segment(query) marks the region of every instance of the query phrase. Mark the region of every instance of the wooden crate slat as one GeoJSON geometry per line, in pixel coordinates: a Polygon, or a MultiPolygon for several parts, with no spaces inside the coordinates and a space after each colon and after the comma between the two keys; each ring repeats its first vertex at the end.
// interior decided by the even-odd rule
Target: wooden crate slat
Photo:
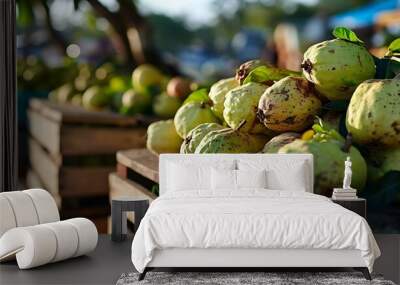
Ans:
{"type": "Polygon", "coordinates": [[[30,149],[30,158],[33,170],[34,170],[42,182],[44,187],[54,196],[69,197],[103,196],[108,194],[108,174],[115,170],[113,166],[90,166],[86,167],[82,166],[58,166],[51,157],[35,140],[31,139],[29,143],[30,149]]]}
{"type": "Polygon", "coordinates": [[[108,174],[114,171],[114,167],[100,167],[69,167],[62,167],[60,170],[60,195],[63,197],[76,197],[99,196],[103,196],[108,194],[108,174]]]}
{"type": "Polygon", "coordinates": [[[96,154],[105,154],[114,153],[119,150],[123,149],[138,148],[144,147],[146,142],[146,128],[124,128],[102,127],[76,127],[65,125],[61,128],[61,142],[60,152],[64,155],[78,155],[83,154],[87,155],[96,154]]]}
{"type": "Polygon", "coordinates": [[[28,189],[35,188],[44,188],[44,187],[38,175],[31,169],[30,168],[27,172],[26,181],[26,185],[28,189]]]}
{"type": "Polygon", "coordinates": [[[59,167],[51,158],[45,151],[34,139],[29,139],[29,154],[32,168],[38,176],[42,182],[44,187],[54,196],[59,195],[59,167]]]}
{"type": "Polygon", "coordinates": [[[150,202],[157,198],[157,196],[141,185],[131,180],[119,177],[116,173],[112,173],[109,175],[110,195],[110,202],[113,198],[125,196],[126,197],[145,199],[148,199],[150,202]]]}
{"type": "Polygon", "coordinates": [[[30,134],[43,146],[50,152],[55,155],[60,154],[60,129],[61,129],[59,124],[53,121],[49,120],[44,117],[39,113],[35,111],[28,111],[29,123],[30,134]]]}
{"type": "Polygon", "coordinates": [[[114,113],[110,111],[96,112],[92,112],[88,111],[81,107],[69,105],[63,105],[55,103],[45,100],[35,99],[30,100],[30,107],[44,115],[46,117],[54,121],[59,123],[82,124],[109,125],[129,127],[130,126],[137,126],[139,123],[138,119],[134,117],[125,116],[114,113]]]}
{"type": "Polygon", "coordinates": [[[158,164],[158,156],[152,153],[146,149],[131,149],[133,150],[121,151],[117,152],[117,162],[129,168],[143,176],[153,181],[157,182],[159,181],[158,170],[159,165],[158,164]]]}
{"type": "MultiPolygon", "coordinates": [[[[26,181],[26,185],[28,189],[37,188],[46,190],[46,188],[38,175],[33,169],[29,169],[27,173],[26,181]]],[[[60,196],[50,192],[50,193],[55,201],[58,208],[60,209],[61,207],[61,198],[60,196]]]]}

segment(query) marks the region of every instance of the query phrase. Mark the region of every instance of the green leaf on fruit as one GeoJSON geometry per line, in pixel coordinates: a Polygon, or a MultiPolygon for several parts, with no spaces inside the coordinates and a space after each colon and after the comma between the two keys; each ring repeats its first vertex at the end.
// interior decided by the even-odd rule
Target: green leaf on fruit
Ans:
{"type": "Polygon", "coordinates": [[[274,81],[277,81],[287,76],[301,76],[301,73],[299,72],[276,68],[276,67],[262,65],[254,69],[248,74],[243,83],[244,84],[252,82],[265,84],[270,85],[272,85],[274,81]]]}
{"type": "Polygon", "coordinates": [[[315,122],[315,123],[312,127],[313,131],[315,132],[314,139],[317,141],[336,140],[340,142],[344,142],[344,138],[334,129],[329,128],[325,126],[324,125],[323,120],[319,117],[317,115],[315,122]]]}
{"type": "Polygon", "coordinates": [[[356,34],[356,33],[349,29],[344,27],[337,27],[332,31],[333,36],[339,39],[351,42],[358,44],[364,44],[364,42],[360,39],[358,37],[356,34]]]}
{"type": "Polygon", "coordinates": [[[206,88],[202,88],[191,93],[188,97],[184,102],[183,105],[192,102],[209,102],[210,100],[209,96],[208,95],[208,91],[206,88]]]}
{"type": "Polygon", "coordinates": [[[398,38],[391,42],[391,43],[388,48],[388,52],[387,52],[386,56],[400,56],[400,38],[398,38]]]}

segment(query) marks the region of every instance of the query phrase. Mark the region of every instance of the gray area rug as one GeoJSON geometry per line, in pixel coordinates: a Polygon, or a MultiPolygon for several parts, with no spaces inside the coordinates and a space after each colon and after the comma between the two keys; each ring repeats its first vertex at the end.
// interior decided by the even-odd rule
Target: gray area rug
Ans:
{"type": "Polygon", "coordinates": [[[162,284],[179,285],[193,284],[232,285],[260,284],[275,285],[319,284],[330,285],[356,285],[360,284],[377,285],[396,285],[392,281],[384,280],[382,276],[372,274],[373,280],[371,281],[366,280],[360,272],[320,272],[316,273],[312,272],[148,272],[144,280],[137,281],[139,273],[134,273],[122,274],[116,285],[126,285],[141,284],[139,285],[151,284],[164,285],[162,284]]]}

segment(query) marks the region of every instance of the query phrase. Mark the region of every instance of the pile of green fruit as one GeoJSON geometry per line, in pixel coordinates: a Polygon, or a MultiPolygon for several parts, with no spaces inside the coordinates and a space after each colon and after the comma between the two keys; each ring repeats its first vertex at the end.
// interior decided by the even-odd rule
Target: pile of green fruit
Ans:
{"type": "Polygon", "coordinates": [[[125,115],[146,114],[153,114],[161,118],[173,118],[176,112],[182,104],[182,101],[193,91],[194,85],[190,80],[182,77],[176,77],[170,78],[154,66],[147,64],[140,65],[133,71],[131,77],[117,72],[115,66],[110,63],[106,63],[95,69],[85,63],[78,67],[77,77],[71,82],[64,84],[52,91],[49,95],[50,100],[64,104],[70,104],[82,107],[90,111],[98,111],[111,110],[125,115]]]}
{"type": "Polygon", "coordinates": [[[309,47],[305,53],[301,72],[280,69],[260,60],[252,60],[241,65],[237,70],[235,77],[223,79],[213,84],[209,90],[201,89],[190,94],[177,111],[173,120],[158,122],[148,128],[147,148],[155,153],[175,152],[186,153],[309,153],[314,154],[315,172],[315,193],[330,196],[334,187],[340,187],[343,180],[344,162],[349,155],[353,163],[353,181],[352,186],[362,192],[371,179],[378,180],[390,173],[399,179],[395,183],[396,190],[392,200],[400,204],[400,78],[394,78],[395,74],[399,72],[400,38],[391,44],[387,56],[381,59],[373,57],[353,31],[344,28],[336,28],[333,33],[334,39],[322,42],[309,47]]]}

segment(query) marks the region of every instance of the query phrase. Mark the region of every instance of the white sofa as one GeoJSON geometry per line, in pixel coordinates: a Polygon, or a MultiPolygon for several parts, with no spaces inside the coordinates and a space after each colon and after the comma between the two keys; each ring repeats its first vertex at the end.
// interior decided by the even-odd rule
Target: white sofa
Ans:
{"type": "MultiPolygon", "coordinates": [[[[353,267],[361,270],[367,279],[371,279],[369,273],[372,269],[373,260],[380,255],[379,249],[365,220],[356,214],[333,203],[325,197],[313,194],[313,156],[306,154],[236,154],[200,155],[164,154],[160,156],[159,167],[160,197],[153,202],[141,223],[132,244],[132,262],[141,274],[139,280],[143,279],[148,270],[163,267],[234,267],[240,269],[251,267],[353,267]],[[265,189],[253,189],[252,196],[244,196],[240,189],[224,194],[212,188],[216,185],[212,180],[214,169],[222,162],[238,171],[248,171],[250,178],[243,182],[252,184],[259,169],[265,169],[269,175],[266,179],[265,189]],[[246,217],[247,225],[253,221],[245,215],[252,215],[249,202],[258,206],[256,214],[264,214],[266,224],[272,220],[278,224],[285,216],[288,229],[283,227],[266,229],[259,223],[248,227],[248,231],[258,227],[261,231],[253,233],[230,232],[224,226],[230,223],[234,225],[236,217],[228,220],[229,215],[238,215],[231,206],[237,204],[241,215],[246,217]],[[306,225],[304,229],[296,224],[289,224],[292,218],[301,218],[306,225]],[[319,235],[301,231],[314,228],[327,230],[319,235]],[[268,213],[268,205],[273,205],[277,212],[268,213]],[[266,208],[264,213],[259,201],[265,201],[266,208]],[[279,241],[267,242],[277,238],[284,240],[279,247],[279,241]],[[336,219],[340,221],[338,230],[334,229],[336,219]],[[289,202],[302,210],[287,207],[289,202]],[[345,229],[353,224],[361,229],[345,229]],[[235,203],[224,209],[226,201],[235,203]],[[198,167],[202,169],[192,176],[191,171],[195,171],[198,167]],[[279,211],[280,202],[286,211],[279,211]],[[186,191],[185,187],[193,188],[195,191],[186,191]],[[286,216],[286,212],[294,211],[291,215],[286,216]],[[217,225],[215,220],[224,220],[217,225]],[[302,165],[301,173],[297,165],[302,165]],[[218,231],[209,230],[220,227],[218,231]],[[254,191],[262,194],[255,196],[254,191]],[[225,246],[225,242],[234,246],[225,246]],[[325,242],[324,237],[328,240],[331,244],[325,242]],[[315,218],[321,214],[320,220],[315,218]],[[359,235],[364,238],[358,240],[359,235]]],[[[245,228],[246,223],[242,223],[241,228],[245,228]]],[[[226,174],[233,169],[227,169],[226,174]]]]}

